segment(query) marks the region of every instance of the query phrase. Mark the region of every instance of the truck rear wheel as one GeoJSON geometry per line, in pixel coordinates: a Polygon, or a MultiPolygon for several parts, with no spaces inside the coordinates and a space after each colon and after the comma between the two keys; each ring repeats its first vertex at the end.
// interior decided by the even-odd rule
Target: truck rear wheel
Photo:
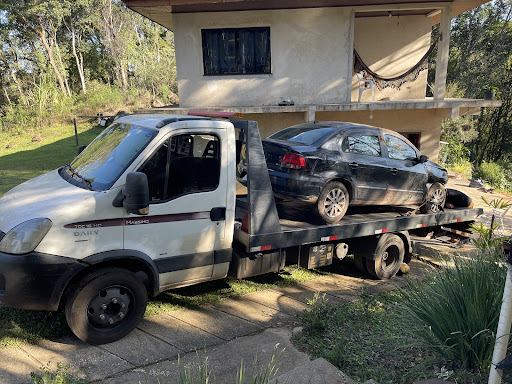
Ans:
{"type": "Polygon", "coordinates": [[[380,238],[375,249],[374,255],[374,259],[370,258],[366,258],[366,266],[369,274],[376,278],[383,280],[392,278],[399,270],[401,265],[404,261],[405,249],[403,240],[398,236],[394,234],[383,234],[380,238]]]}
{"type": "Polygon", "coordinates": [[[69,326],[75,335],[83,341],[93,345],[110,343],[122,338],[131,332],[143,318],[147,304],[148,296],[146,288],[142,282],[138,280],[134,274],[124,269],[118,268],[105,268],[92,273],[84,277],[79,283],[67,301],[65,311],[66,318],[69,326]]]}

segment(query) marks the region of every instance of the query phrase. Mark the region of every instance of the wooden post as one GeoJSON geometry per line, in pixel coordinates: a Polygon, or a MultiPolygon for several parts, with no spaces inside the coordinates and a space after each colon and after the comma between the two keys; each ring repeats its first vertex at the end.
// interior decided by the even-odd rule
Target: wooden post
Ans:
{"type": "Polygon", "coordinates": [[[73,119],[75,134],[76,145],[77,147],[79,146],[78,135],[77,131],[76,118],[73,119]]]}
{"type": "Polygon", "coordinates": [[[451,23],[452,5],[450,4],[442,9],[440,25],[440,39],[438,45],[434,91],[434,100],[444,100],[445,97],[446,83],[449,55],[451,27],[451,23]]]}

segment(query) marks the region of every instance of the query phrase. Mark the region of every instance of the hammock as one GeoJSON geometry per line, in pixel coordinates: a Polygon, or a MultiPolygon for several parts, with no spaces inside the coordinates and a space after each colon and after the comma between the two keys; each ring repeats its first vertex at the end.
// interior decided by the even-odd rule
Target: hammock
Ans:
{"type": "Polygon", "coordinates": [[[361,74],[364,79],[373,78],[374,83],[379,90],[386,88],[393,88],[399,90],[402,85],[407,82],[416,80],[421,72],[426,69],[428,69],[428,63],[427,58],[429,58],[437,45],[438,39],[431,45],[429,49],[415,65],[404,73],[398,76],[387,78],[379,75],[371,70],[364,62],[356,50],[354,48],[354,71],[361,74]]]}

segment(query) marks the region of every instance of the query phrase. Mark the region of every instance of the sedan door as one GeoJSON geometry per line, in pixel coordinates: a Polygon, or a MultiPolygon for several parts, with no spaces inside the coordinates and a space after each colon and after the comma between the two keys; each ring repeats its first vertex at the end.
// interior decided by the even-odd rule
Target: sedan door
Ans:
{"type": "Polygon", "coordinates": [[[424,163],[419,162],[420,153],[415,148],[400,137],[385,132],[384,137],[386,145],[389,169],[386,173],[388,180],[388,189],[386,199],[391,203],[396,205],[403,204],[420,204],[424,198],[427,179],[428,178],[424,163]]]}
{"type": "Polygon", "coordinates": [[[387,185],[386,178],[387,164],[386,160],[382,155],[382,149],[381,140],[378,130],[368,128],[364,129],[349,130],[344,136],[341,143],[341,147],[343,155],[343,161],[339,166],[339,174],[350,173],[354,189],[353,202],[359,204],[379,205],[386,204],[384,200],[386,195],[387,185]]]}

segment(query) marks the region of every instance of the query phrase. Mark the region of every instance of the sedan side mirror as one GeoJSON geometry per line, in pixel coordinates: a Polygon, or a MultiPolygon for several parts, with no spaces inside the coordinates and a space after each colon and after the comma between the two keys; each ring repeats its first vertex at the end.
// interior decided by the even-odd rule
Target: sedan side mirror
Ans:
{"type": "Polygon", "coordinates": [[[428,156],[424,155],[420,155],[419,160],[418,158],[418,163],[426,163],[428,160],[429,159],[428,156]]]}
{"type": "Polygon", "coordinates": [[[149,187],[146,174],[141,172],[132,172],[127,175],[125,184],[122,190],[122,194],[124,195],[123,205],[127,212],[130,213],[140,215],[147,215],[149,212],[149,187]]]}

